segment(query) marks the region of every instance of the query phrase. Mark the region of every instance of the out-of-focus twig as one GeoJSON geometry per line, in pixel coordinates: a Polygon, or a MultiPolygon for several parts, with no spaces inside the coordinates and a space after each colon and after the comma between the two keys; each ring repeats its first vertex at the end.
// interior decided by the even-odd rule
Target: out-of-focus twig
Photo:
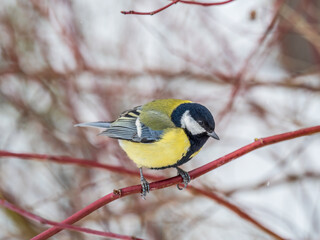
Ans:
{"type": "Polygon", "coordinates": [[[269,35],[271,31],[274,27],[276,23],[279,16],[280,10],[284,2],[284,0],[282,0],[276,5],[273,16],[270,22],[264,32],[262,36],[258,40],[256,45],[249,55],[247,57],[242,66],[234,78],[234,84],[232,92],[228,102],[224,108],[221,112],[219,116],[220,120],[229,112],[230,112],[233,107],[236,98],[242,89],[243,88],[245,75],[248,73],[248,69],[252,60],[256,56],[258,52],[261,48],[269,35]]]}
{"type": "MultiPolygon", "coordinates": [[[[58,163],[63,164],[75,164],[80,166],[84,166],[92,168],[97,168],[106,169],[112,172],[129,174],[130,175],[137,175],[138,173],[137,171],[133,171],[122,167],[114,166],[97,162],[95,161],[76,158],[65,156],[56,156],[40,154],[24,153],[16,153],[5,151],[0,150],[0,157],[16,157],[26,159],[30,159],[44,161],[49,161],[58,163]]],[[[148,173],[144,175],[148,176],[148,173]]]]}
{"type": "Polygon", "coordinates": [[[24,217],[32,220],[42,224],[47,224],[53,226],[62,227],[62,228],[71,230],[79,232],[87,233],[110,238],[121,239],[125,240],[140,239],[140,238],[133,237],[120,234],[110,233],[112,232],[104,232],[82,227],[74,226],[66,224],[63,224],[49,220],[46,219],[27,211],[3,199],[0,199],[0,205],[7,209],[11,209],[10,210],[15,212],[24,217]]]}
{"type": "Polygon", "coordinates": [[[255,219],[253,218],[247,213],[237,206],[226,200],[224,198],[213,192],[204,190],[190,186],[190,187],[195,193],[199,193],[215,201],[231,210],[242,218],[245,219],[253,224],[276,239],[285,239],[266,227],[255,219]]]}
{"type": "Polygon", "coordinates": [[[303,180],[305,179],[306,180],[313,179],[315,180],[320,179],[320,174],[316,172],[312,172],[308,171],[301,174],[289,174],[282,179],[279,179],[274,181],[266,180],[261,182],[254,185],[243,186],[228,190],[229,191],[219,190],[219,192],[221,192],[227,196],[232,195],[235,193],[237,193],[245,191],[251,191],[256,190],[267,187],[269,188],[278,186],[282,184],[288,184],[303,180]]]}
{"type": "Polygon", "coordinates": [[[280,13],[282,17],[290,23],[292,24],[293,28],[309,41],[317,50],[319,54],[320,52],[320,34],[313,28],[310,25],[305,19],[304,17],[303,17],[288,5],[283,5],[283,6],[280,13]]]}

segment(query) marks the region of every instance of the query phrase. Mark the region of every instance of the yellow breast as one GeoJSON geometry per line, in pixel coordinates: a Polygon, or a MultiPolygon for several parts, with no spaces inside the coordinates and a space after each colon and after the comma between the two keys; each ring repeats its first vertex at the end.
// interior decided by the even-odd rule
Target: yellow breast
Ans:
{"type": "Polygon", "coordinates": [[[124,140],[119,140],[120,145],[130,158],[136,163],[138,167],[156,168],[160,168],[176,164],[187,152],[190,146],[189,140],[183,129],[177,128],[170,128],[164,131],[163,137],[159,141],[151,143],[140,143],[132,142],[124,140]]]}

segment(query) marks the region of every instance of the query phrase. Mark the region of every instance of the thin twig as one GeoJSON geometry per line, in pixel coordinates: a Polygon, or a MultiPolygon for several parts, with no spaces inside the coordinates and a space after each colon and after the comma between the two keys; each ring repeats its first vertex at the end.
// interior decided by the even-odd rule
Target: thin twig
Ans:
{"type": "Polygon", "coordinates": [[[193,1],[182,0],[181,2],[180,0],[181,3],[193,5],[198,5],[207,7],[210,6],[222,5],[225,4],[235,1],[236,0],[229,0],[221,2],[210,3],[193,1]]]}
{"type": "Polygon", "coordinates": [[[228,196],[232,195],[236,193],[247,191],[253,191],[258,190],[267,186],[270,190],[271,187],[276,187],[282,184],[286,184],[295,183],[298,181],[307,180],[319,180],[320,178],[320,173],[308,171],[305,172],[301,174],[289,174],[282,179],[278,179],[273,181],[267,180],[261,182],[253,185],[242,186],[232,189],[226,191],[222,190],[219,189],[218,191],[223,193],[223,195],[228,196]]]}
{"type": "Polygon", "coordinates": [[[126,15],[127,14],[144,15],[153,15],[158,13],[177,3],[181,1],[180,0],[177,0],[173,1],[165,6],[154,11],[148,12],[139,12],[131,10],[132,11],[121,11],[121,13],[126,15]]]}
{"type": "Polygon", "coordinates": [[[259,39],[256,45],[249,55],[247,57],[244,62],[242,66],[234,77],[235,81],[229,100],[224,108],[219,115],[220,122],[223,117],[229,112],[231,112],[237,97],[242,89],[244,84],[243,82],[248,71],[247,71],[250,66],[251,61],[256,57],[258,52],[261,48],[269,35],[272,29],[273,29],[277,22],[281,8],[284,2],[284,0],[283,0],[276,4],[274,13],[269,24],[265,30],[263,34],[259,39]]]}
{"type": "Polygon", "coordinates": [[[193,1],[183,0],[174,0],[169,4],[165,6],[154,11],[148,12],[139,12],[131,10],[132,11],[121,11],[121,13],[126,15],[127,14],[144,15],[153,15],[158,13],[179,2],[186,4],[194,5],[198,5],[207,7],[210,6],[214,6],[226,4],[231,2],[235,0],[228,0],[221,2],[210,3],[193,1]]]}

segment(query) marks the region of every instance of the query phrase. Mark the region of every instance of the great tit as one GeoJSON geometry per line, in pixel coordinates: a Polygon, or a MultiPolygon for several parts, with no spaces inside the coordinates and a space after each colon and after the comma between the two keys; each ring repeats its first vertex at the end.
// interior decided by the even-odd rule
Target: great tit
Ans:
{"type": "MultiPolygon", "coordinates": [[[[144,199],[149,190],[149,184],[143,175],[142,167],[154,169],[176,168],[184,183],[185,189],[190,181],[190,175],[179,167],[179,166],[189,161],[198,153],[209,137],[219,140],[218,135],[214,132],[215,126],[215,122],[213,116],[207,108],[199,104],[187,100],[171,99],[161,99],[155,100],[144,105],[135,107],[120,114],[119,118],[114,121],[108,122],[103,121],[77,124],[74,126],[83,127],[93,127],[106,129],[100,134],[113,138],[118,139],[121,147],[127,154],[129,158],[135,162],[139,169],[142,188],[142,196],[144,199]]],[[[179,191],[183,189],[177,185],[179,191]]]]}

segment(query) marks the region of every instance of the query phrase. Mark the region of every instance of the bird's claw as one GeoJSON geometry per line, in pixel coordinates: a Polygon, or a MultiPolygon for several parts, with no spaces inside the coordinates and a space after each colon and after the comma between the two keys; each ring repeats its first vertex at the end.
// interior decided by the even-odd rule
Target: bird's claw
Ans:
{"type": "Polygon", "coordinates": [[[149,184],[146,179],[145,179],[143,175],[142,168],[138,169],[140,170],[140,178],[142,190],[141,195],[141,196],[145,201],[147,193],[149,193],[150,188],[149,184]]]}
{"type": "Polygon", "coordinates": [[[188,172],[186,172],[183,170],[177,167],[176,168],[177,170],[179,175],[182,177],[183,181],[184,187],[180,187],[179,183],[178,185],[177,183],[177,188],[180,190],[182,190],[186,188],[188,184],[191,180],[190,175],[189,176],[188,172]]]}
{"type": "Polygon", "coordinates": [[[149,193],[150,188],[149,184],[146,180],[145,178],[141,178],[141,185],[142,189],[141,196],[145,201],[147,193],[149,193]]]}

